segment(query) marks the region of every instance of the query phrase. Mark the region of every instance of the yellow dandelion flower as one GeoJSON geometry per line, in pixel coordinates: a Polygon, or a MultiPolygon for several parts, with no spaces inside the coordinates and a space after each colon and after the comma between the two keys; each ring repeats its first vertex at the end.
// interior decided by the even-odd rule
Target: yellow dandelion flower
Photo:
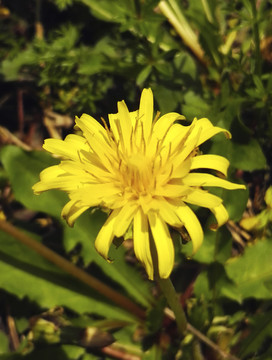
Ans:
{"type": "Polygon", "coordinates": [[[229,161],[223,157],[216,155],[202,155],[198,153],[198,146],[222,131],[230,138],[230,132],[215,126],[206,118],[196,119],[188,126],[182,125],[183,115],[173,112],[161,116],[157,115],[153,122],[153,95],[151,89],[144,89],[141,96],[139,109],[130,113],[124,101],[118,102],[118,114],[109,114],[110,129],[105,125],[104,127],[87,113],[76,119],[75,128],[82,130],[82,135],[69,134],[64,140],[52,139],[45,140],[44,149],[61,157],[60,164],[48,168],[41,172],[39,182],[32,187],[36,194],[51,189],[59,189],[67,192],[70,200],[63,208],[62,215],[70,226],[86,210],[91,207],[100,206],[110,210],[110,215],[98,234],[95,243],[96,250],[107,260],[109,248],[114,238],[123,236],[132,223],[135,255],[144,266],[150,279],[154,277],[154,267],[150,247],[150,234],[153,239],[157,254],[159,277],[168,278],[174,266],[174,249],[168,226],[179,228],[185,227],[193,243],[194,253],[204,240],[202,228],[195,214],[187,204],[193,204],[210,209],[218,221],[214,229],[225,223],[229,217],[220,197],[208,193],[205,187],[220,187],[231,190],[236,189],[245,189],[243,185],[234,184],[220,177],[207,173],[208,168],[226,176],[229,161]],[[199,169],[205,169],[205,173],[201,173],[199,169]]]}

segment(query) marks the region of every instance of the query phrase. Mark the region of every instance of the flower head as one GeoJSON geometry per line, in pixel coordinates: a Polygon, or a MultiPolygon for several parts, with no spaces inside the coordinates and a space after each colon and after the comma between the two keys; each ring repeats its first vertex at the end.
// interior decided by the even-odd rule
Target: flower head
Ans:
{"type": "Polygon", "coordinates": [[[118,102],[118,114],[109,114],[109,129],[105,122],[104,127],[91,116],[84,114],[76,120],[75,128],[82,130],[82,135],[69,134],[64,140],[46,139],[44,145],[46,150],[61,157],[61,162],[42,171],[39,182],[32,187],[36,194],[51,189],[59,189],[67,192],[70,200],[63,208],[62,215],[70,226],[86,210],[91,207],[100,206],[110,210],[110,215],[98,234],[95,243],[96,250],[107,260],[110,245],[115,237],[122,237],[132,224],[135,255],[144,266],[150,279],[154,277],[154,266],[151,251],[151,240],[155,247],[157,255],[159,277],[168,278],[174,265],[174,249],[168,226],[179,229],[185,227],[192,241],[194,250],[198,249],[203,239],[202,228],[195,214],[187,204],[192,204],[209,208],[218,222],[212,227],[216,229],[227,221],[228,215],[221,198],[207,192],[206,187],[220,187],[231,190],[244,188],[244,186],[232,183],[220,177],[207,173],[207,168],[226,176],[229,161],[223,157],[216,155],[200,155],[197,148],[208,139],[221,132],[230,138],[230,133],[222,128],[216,127],[206,118],[196,119],[188,126],[182,124],[184,117],[174,112],[161,116],[157,115],[153,122],[153,95],[151,89],[144,89],[141,96],[139,110],[130,113],[124,101],[118,102]],[[205,169],[204,173],[199,170],[205,169]]]}

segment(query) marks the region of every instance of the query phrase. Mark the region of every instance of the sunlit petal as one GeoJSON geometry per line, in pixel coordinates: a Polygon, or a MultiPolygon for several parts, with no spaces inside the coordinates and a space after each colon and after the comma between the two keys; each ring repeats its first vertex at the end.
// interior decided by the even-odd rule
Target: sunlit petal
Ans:
{"type": "Polygon", "coordinates": [[[231,138],[231,136],[230,132],[225,129],[219,127],[213,126],[213,125],[208,119],[204,118],[197,120],[191,134],[192,139],[199,131],[200,129],[200,134],[199,139],[197,143],[197,147],[198,146],[217,134],[223,132],[227,138],[231,138]]]}
{"type": "Polygon", "coordinates": [[[95,247],[99,254],[105,258],[107,261],[108,259],[108,255],[109,249],[114,237],[114,227],[116,223],[116,220],[121,209],[117,209],[112,212],[102,227],[97,236],[95,242],[95,247]]]}
{"type": "Polygon", "coordinates": [[[159,198],[154,198],[150,204],[150,209],[154,210],[154,212],[159,214],[166,223],[174,227],[179,227],[183,224],[176,212],[176,207],[172,205],[172,204],[163,197],[157,197],[159,198]]]}
{"type": "Polygon", "coordinates": [[[69,201],[63,208],[61,214],[62,217],[66,220],[69,225],[69,226],[73,226],[76,219],[84,212],[89,208],[89,206],[81,207],[80,206],[78,207],[76,202],[74,201],[69,201]]]}
{"type": "Polygon", "coordinates": [[[147,142],[150,136],[151,132],[153,117],[153,94],[151,90],[152,89],[143,89],[140,101],[139,112],[138,117],[139,115],[139,121],[142,122],[143,126],[143,131],[145,139],[146,143],[147,142]]]}
{"type": "Polygon", "coordinates": [[[107,137],[107,133],[104,127],[95,119],[89,115],[87,114],[82,114],[81,118],[76,117],[75,124],[76,122],[75,129],[81,129],[84,134],[86,138],[90,135],[94,135],[102,140],[106,141],[107,137]]]}
{"type": "Polygon", "coordinates": [[[69,159],[78,160],[78,144],[74,144],[70,142],[64,141],[57,139],[46,139],[44,142],[43,148],[48,151],[65,159],[69,159]]]}
{"type": "Polygon", "coordinates": [[[165,222],[161,219],[160,215],[155,214],[153,211],[148,214],[148,218],[155,245],[157,254],[158,266],[158,270],[160,278],[168,278],[173,268],[174,264],[174,248],[172,240],[167,226],[165,222]]]}
{"type": "Polygon", "coordinates": [[[217,221],[217,224],[213,224],[209,227],[213,230],[217,230],[217,228],[221,226],[227,222],[229,218],[229,215],[225,207],[222,204],[214,208],[210,208],[210,209],[214,215],[217,221]]]}
{"type": "Polygon", "coordinates": [[[219,187],[230,190],[241,189],[245,189],[244,185],[232,183],[224,179],[220,178],[217,177],[210,174],[195,173],[191,173],[187,175],[182,179],[182,180],[185,185],[192,186],[200,186],[219,187]]]}
{"type": "Polygon", "coordinates": [[[119,133],[119,137],[124,147],[124,152],[126,148],[126,150],[129,151],[131,146],[130,141],[132,129],[132,127],[130,115],[126,105],[124,101],[120,101],[122,102],[118,102],[118,120],[117,118],[116,123],[119,133]]]}
{"type": "Polygon", "coordinates": [[[137,210],[138,206],[136,203],[132,203],[128,202],[127,204],[122,207],[118,215],[115,226],[114,231],[115,236],[120,237],[124,235],[132,221],[135,214],[137,210]]]}
{"type": "Polygon", "coordinates": [[[149,231],[148,221],[146,215],[144,215],[141,209],[138,209],[134,217],[133,235],[134,245],[134,250],[135,254],[138,259],[144,266],[148,275],[149,279],[153,280],[154,272],[153,265],[150,248],[149,231]]]}
{"type": "Polygon", "coordinates": [[[195,156],[192,160],[191,166],[191,170],[200,169],[210,169],[215,170],[221,173],[225,176],[227,176],[227,171],[229,166],[229,162],[225,157],[217,155],[213,155],[207,154],[209,155],[203,155],[195,156]]]}
{"type": "Polygon", "coordinates": [[[190,236],[193,246],[193,251],[194,253],[198,250],[201,245],[203,241],[203,232],[202,228],[198,219],[194,213],[186,204],[179,206],[176,211],[177,215],[179,216],[185,227],[187,231],[190,236]]]}
{"type": "Polygon", "coordinates": [[[203,190],[197,189],[195,189],[184,197],[184,201],[189,203],[203,207],[209,208],[210,209],[218,206],[222,203],[222,199],[219,197],[215,195],[209,193],[203,190]]]}

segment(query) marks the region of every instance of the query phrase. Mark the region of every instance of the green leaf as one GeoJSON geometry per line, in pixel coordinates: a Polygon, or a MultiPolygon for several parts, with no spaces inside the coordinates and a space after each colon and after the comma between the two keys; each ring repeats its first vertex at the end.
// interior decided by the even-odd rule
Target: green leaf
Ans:
{"type": "Polygon", "coordinates": [[[99,19],[106,21],[117,22],[123,22],[127,19],[127,15],[131,13],[133,16],[134,12],[134,7],[130,0],[123,0],[114,2],[110,0],[100,0],[99,2],[95,0],[81,0],[81,2],[89,7],[94,16],[95,16],[99,19]]]}
{"type": "Polygon", "coordinates": [[[39,181],[39,173],[45,168],[57,164],[59,161],[53,158],[49,154],[42,151],[27,152],[15,146],[7,146],[2,149],[0,154],[3,165],[9,177],[16,200],[20,202],[30,209],[36,211],[46,212],[54,217],[58,217],[62,208],[69,198],[64,193],[57,191],[51,191],[38,196],[33,194],[32,187],[35,183],[39,181]]]}
{"type": "Polygon", "coordinates": [[[142,358],[142,360],[161,360],[163,355],[162,352],[161,348],[158,345],[154,344],[149,350],[145,352],[142,358]]]}
{"type": "Polygon", "coordinates": [[[254,355],[260,351],[265,340],[266,341],[271,341],[272,335],[272,311],[270,311],[257,315],[250,319],[250,330],[249,334],[247,334],[246,338],[242,341],[240,350],[239,357],[244,358],[250,354],[254,354],[254,355]]]}
{"type": "Polygon", "coordinates": [[[137,85],[141,86],[146,80],[150,74],[152,70],[152,65],[146,65],[148,66],[144,67],[138,75],[136,81],[137,85]]]}
{"type": "Polygon", "coordinates": [[[182,112],[184,116],[190,120],[193,120],[195,117],[200,118],[207,116],[209,112],[209,104],[203,100],[204,99],[194,92],[190,90],[184,94],[184,99],[185,103],[182,107],[182,112]]]}
{"type": "Polygon", "coordinates": [[[197,69],[196,64],[193,58],[190,54],[186,53],[179,52],[175,55],[174,60],[175,67],[177,72],[179,72],[179,76],[183,79],[183,81],[188,83],[188,85],[197,80],[197,69]]]}
{"type": "Polygon", "coordinates": [[[36,60],[36,56],[31,46],[29,48],[25,50],[20,52],[17,56],[12,59],[6,58],[2,63],[0,69],[0,74],[3,75],[6,81],[11,81],[18,80],[19,76],[19,73],[22,67],[26,65],[32,65],[34,64],[36,60]]]}
{"type": "Polygon", "coordinates": [[[247,171],[261,170],[266,168],[266,159],[260,146],[257,140],[253,138],[248,139],[244,142],[237,142],[233,140],[223,141],[221,137],[217,137],[213,138],[213,143],[210,152],[216,154],[224,156],[229,160],[232,166],[239,169],[247,171]]]}
{"type": "Polygon", "coordinates": [[[178,104],[182,102],[183,96],[182,92],[177,92],[171,89],[167,89],[165,86],[155,85],[154,83],[153,89],[154,93],[154,97],[158,104],[158,110],[163,114],[174,110],[177,109],[178,104]]]}
{"type": "Polygon", "coordinates": [[[8,352],[9,348],[9,340],[7,335],[1,330],[0,331],[0,354],[4,354],[4,353],[8,352]]]}
{"type": "Polygon", "coordinates": [[[55,2],[58,7],[62,10],[66,9],[70,4],[71,6],[74,0],[56,0],[55,2]]]}
{"type": "Polygon", "coordinates": [[[76,222],[72,229],[60,217],[62,208],[68,200],[67,195],[59,191],[48,191],[38,196],[33,194],[32,185],[38,181],[40,171],[47,167],[60,162],[53,159],[48,153],[35,151],[31,152],[26,152],[17,147],[11,146],[7,146],[1,150],[1,159],[4,167],[9,177],[16,199],[29,209],[36,211],[44,212],[58,219],[63,227],[63,243],[66,250],[71,251],[77,244],[81,244],[82,248],[80,253],[85,263],[88,264],[93,261],[114,281],[122,285],[131,296],[144,306],[148,306],[152,299],[149,290],[149,284],[143,280],[135,268],[127,264],[125,260],[125,250],[121,246],[114,255],[115,262],[111,265],[101,257],[96,251],[94,245],[96,236],[106,219],[106,214],[99,211],[92,212],[86,211],[76,222]]]}
{"type": "Polygon", "coordinates": [[[217,299],[218,298],[227,298],[236,301],[240,303],[242,299],[240,294],[235,285],[227,276],[223,266],[218,263],[213,263],[205,270],[200,273],[194,285],[194,291],[196,296],[200,299],[204,297],[208,301],[217,299]]]}
{"type": "MultiPolygon", "coordinates": [[[[215,222],[213,216],[210,216],[204,229],[204,240],[199,250],[192,257],[193,260],[197,261],[202,263],[209,264],[215,261],[223,263],[230,257],[231,253],[232,243],[232,239],[230,234],[225,225],[216,231],[210,230],[209,226],[215,222]]],[[[191,242],[181,247],[183,253],[187,256],[191,257],[192,252],[192,246],[191,242]]]]}
{"type": "MultiPolygon", "coordinates": [[[[27,354],[12,353],[4,355],[0,355],[0,360],[38,360],[36,359],[43,360],[53,359],[62,360],[80,360],[85,353],[85,349],[74,345],[63,345],[59,346],[52,346],[35,348],[34,350],[27,354]]],[[[90,358],[85,360],[98,359],[92,357],[90,358]]]]}
{"type": "Polygon", "coordinates": [[[91,313],[110,318],[132,320],[133,316],[119,308],[90,288],[84,284],[68,275],[60,269],[46,260],[35,252],[24,245],[20,243],[4,232],[0,232],[0,258],[1,288],[17,296],[21,299],[27,296],[30,300],[38,303],[41,308],[51,308],[57,305],[66,307],[78,313],[91,313]]]}
{"type": "Polygon", "coordinates": [[[272,278],[272,264],[271,260],[272,248],[272,239],[268,239],[264,240],[259,240],[254,244],[248,246],[242,256],[232,259],[227,263],[225,268],[228,276],[235,284],[239,293],[243,299],[249,298],[262,299],[272,299],[272,295],[270,286],[272,278]]]}
{"type": "MultiPolygon", "coordinates": [[[[227,210],[229,215],[229,219],[235,222],[239,221],[241,218],[246,208],[247,203],[248,199],[249,193],[248,189],[245,190],[223,191],[223,203],[225,206],[227,210]]],[[[235,182],[241,182],[236,180],[234,180],[236,179],[229,178],[230,181],[235,182]]]]}
{"type": "Polygon", "coordinates": [[[252,139],[246,144],[238,143],[234,142],[230,142],[231,145],[229,150],[230,154],[230,160],[232,165],[239,169],[247,171],[260,170],[266,168],[266,159],[260,146],[256,139],[252,139]]]}

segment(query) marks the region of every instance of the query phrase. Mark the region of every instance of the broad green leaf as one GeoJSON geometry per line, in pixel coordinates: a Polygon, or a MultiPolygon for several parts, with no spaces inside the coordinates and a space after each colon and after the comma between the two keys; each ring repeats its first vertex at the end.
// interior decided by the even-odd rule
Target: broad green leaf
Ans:
{"type": "Polygon", "coordinates": [[[219,136],[213,138],[213,143],[210,152],[216,154],[224,156],[228,159],[233,167],[246,171],[251,171],[265,169],[267,165],[266,164],[266,159],[260,146],[257,140],[253,138],[248,139],[246,142],[237,142],[233,140],[229,140],[223,141],[219,136]]]}
{"type": "Polygon", "coordinates": [[[84,284],[68,275],[58,268],[24,245],[20,243],[4,232],[0,232],[0,272],[1,274],[0,287],[5,290],[17,296],[21,299],[27,296],[30,300],[38,303],[41,308],[51,308],[57,305],[66,307],[78,313],[91,313],[110,318],[132,320],[133,316],[112,303],[84,284]]]}
{"type": "MultiPolygon", "coordinates": [[[[245,190],[223,191],[223,202],[227,210],[229,215],[229,219],[235,222],[239,221],[241,218],[246,208],[249,193],[248,189],[245,190]]],[[[236,179],[229,178],[230,181],[239,183],[241,182],[236,179]]]]}
{"type": "Polygon", "coordinates": [[[266,168],[266,159],[258,142],[256,139],[252,139],[246,144],[238,143],[234,142],[230,142],[231,145],[229,151],[231,164],[237,168],[247,171],[260,170],[266,168]]]}
{"type": "Polygon", "coordinates": [[[1,150],[1,160],[5,169],[8,174],[16,199],[28,208],[32,210],[46,213],[58,219],[63,228],[63,243],[66,250],[71,251],[77,244],[81,244],[82,248],[80,253],[85,263],[88,264],[93,261],[111,278],[116,282],[120,284],[126,289],[127,293],[134,297],[138,302],[145,306],[149,304],[152,299],[149,290],[149,284],[143,280],[134,267],[128,265],[125,260],[125,251],[123,247],[119,248],[115,256],[116,261],[111,265],[101,257],[96,251],[94,245],[96,236],[106,219],[106,214],[99,211],[92,212],[87,210],[76,222],[72,229],[60,217],[62,208],[68,200],[67,195],[59,191],[48,191],[38,196],[33,194],[32,185],[38,181],[40,171],[47,167],[55,164],[59,162],[48,154],[40,151],[26,152],[14,146],[7,146],[1,150]]]}
{"type": "Polygon", "coordinates": [[[257,240],[256,244],[249,245],[245,250],[244,254],[239,257],[230,260],[225,267],[228,277],[235,283],[240,296],[244,299],[248,298],[263,299],[272,299],[271,284],[272,286],[272,263],[271,259],[272,249],[272,239],[268,239],[264,240],[257,240]]]}

